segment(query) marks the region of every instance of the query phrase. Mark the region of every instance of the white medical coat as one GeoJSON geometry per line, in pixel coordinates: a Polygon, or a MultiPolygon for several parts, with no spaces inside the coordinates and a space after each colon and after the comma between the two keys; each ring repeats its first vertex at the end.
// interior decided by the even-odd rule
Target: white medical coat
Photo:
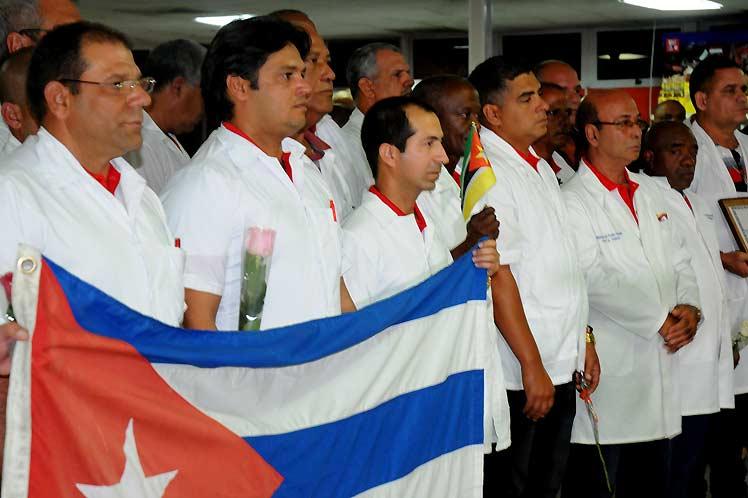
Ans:
{"type": "Polygon", "coordinates": [[[557,177],[561,185],[567,182],[573,177],[576,172],[566,161],[562,155],[557,152],[553,152],[552,158],[556,164],[560,169],[556,174],[556,178],[557,177]]]}
{"type": "Polygon", "coordinates": [[[0,273],[11,271],[15,265],[18,244],[23,243],[39,249],[44,255],[85,281],[139,312],[175,326],[180,323],[184,309],[183,276],[184,252],[174,247],[174,239],[167,227],[164,212],[157,197],[123,158],[111,160],[111,165],[121,173],[121,179],[114,196],[89,175],[66,147],[42,127],[36,136],[31,136],[11,155],[2,159],[0,170],[0,210],[3,214],[3,228],[0,232],[0,273]]]}
{"type": "MultiPolygon", "coordinates": [[[[667,217],[668,208],[657,189],[648,178],[631,173],[629,178],[640,185],[634,196],[634,205],[639,221],[638,225],[617,190],[609,191],[583,161],[576,174],[563,188],[569,211],[569,232],[575,235],[581,264],[586,276],[589,298],[589,320],[596,337],[596,348],[602,372],[599,385],[592,397],[599,415],[600,443],[615,444],[647,441],[671,437],[681,432],[681,402],[677,355],[668,353],[658,332],[669,313],[677,304],[699,305],[697,285],[688,254],[680,239],[673,234],[672,222],[667,217]]],[[[583,402],[577,398],[577,412],[572,431],[572,442],[594,444],[592,427],[583,402]]]]}
{"type": "Polygon", "coordinates": [[[340,227],[334,218],[330,203],[332,196],[318,169],[305,155],[303,145],[289,138],[283,141],[283,150],[289,152],[293,175],[292,183],[276,158],[269,156],[244,138],[222,126],[213,132],[188,165],[173,178],[162,195],[170,227],[186,252],[185,287],[221,296],[216,322],[218,330],[235,330],[238,325],[242,246],[245,233],[252,226],[272,227],[276,232],[262,319],[262,328],[267,329],[339,314],[341,264],[340,227]]]}
{"type": "Polygon", "coordinates": [[[692,342],[678,351],[680,366],[682,412],[684,416],[708,414],[717,412],[722,408],[734,408],[733,362],[724,270],[721,263],[715,225],[711,209],[697,194],[689,193],[688,198],[693,210],[689,208],[682,195],[671,187],[665,177],[651,177],[652,181],[660,188],[660,192],[667,205],[668,216],[677,234],[681,236],[691,257],[691,264],[698,286],[703,319],[692,342]]]}
{"type": "Polygon", "coordinates": [[[427,218],[431,219],[440,237],[451,251],[464,241],[467,235],[466,224],[462,214],[460,194],[460,190],[455,181],[443,165],[434,189],[430,191],[424,191],[418,196],[417,204],[427,218]]]}
{"type": "MultiPolygon", "coordinates": [[[[569,228],[570,221],[556,177],[547,162],[540,159],[536,172],[512,146],[484,126],[480,133],[480,138],[496,176],[496,184],[482,199],[486,204],[495,208],[497,217],[501,223],[498,241],[501,263],[510,267],[517,284],[527,320],[540,352],[544,367],[555,385],[571,382],[573,371],[582,366],[585,352],[584,337],[588,313],[587,294],[575,247],[569,228]]],[[[513,390],[523,389],[520,364],[503,338],[499,341],[507,388],[513,390]]]]}
{"type": "MultiPolygon", "coordinates": [[[[694,179],[688,191],[697,194],[708,203],[715,221],[720,250],[724,252],[731,252],[739,249],[718,204],[719,199],[742,197],[748,194],[736,191],[735,186],[724,164],[722,157],[713,141],[700,125],[694,120],[690,126],[699,147],[694,179]]],[[[730,327],[733,338],[739,333],[743,321],[748,319],[748,282],[743,278],[726,271],[728,305],[730,313],[730,327]]],[[[748,361],[741,360],[734,372],[735,394],[748,393],[748,361]]],[[[748,137],[735,130],[735,135],[739,143],[741,157],[744,162],[748,161],[748,137]]],[[[743,354],[748,355],[748,351],[743,350],[743,354]]]]}
{"type": "Polygon", "coordinates": [[[190,157],[174,135],[164,133],[146,111],[143,111],[143,124],[142,131],[143,143],[140,149],[126,154],[125,158],[146,181],[149,187],[159,195],[172,176],[189,162],[190,157]]]}
{"type": "Polygon", "coordinates": [[[346,142],[349,156],[346,158],[352,171],[355,171],[356,183],[358,186],[356,190],[360,192],[363,200],[363,196],[370,186],[374,184],[374,178],[369,164],[362,146],[361,131],[364,116],[358,108],[354,108],[348,122],[340,129],[346,142]]]}
{"type": "Polygon", "coordinates": [[[322,174],[322,176],[333,196],[338,218],[341,222],[349,216],[355,207],[353,200],[353,196],[344,171],[341,165],[341,159],[334,150],[328,148],[322,158],[317,161],[313,161],[322,174]]]}

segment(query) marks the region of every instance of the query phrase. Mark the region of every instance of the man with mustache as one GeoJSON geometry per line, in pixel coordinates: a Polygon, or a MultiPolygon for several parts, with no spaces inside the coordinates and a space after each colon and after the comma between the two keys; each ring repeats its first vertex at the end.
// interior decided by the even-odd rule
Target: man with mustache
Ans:
{"type": "Polygon", "coordinates": [[[188,165],[174,177],[162,195],[170,226],[186,252],[185,283],[188,308],[185,314],[185,325],[189,328],[235,330],[238,324],[241,281],[241,261],[245,232],[253,226],[275,229],[276,235],[262,318],[262,328],[272,328],[338,314],[341,310],[341,268],[340,226],[333,197],[320,171],[305,155],[305,146],[289,138],[305,125],[311,86],[304,77],[309,38],[306,33],[274,17],[257,17],[233,22],[220,29],[209,48],[202,74],[202,87],[208,118],[223,123],[211,135],[188,165]]]}
{"type": "MultiPolygon", "coordinates": [[[[642,132],[646,127],[632,98],[623,91],[602,91],[584,99],[577,112],[577,129],[584,133],[586,144],[583,159],[576,174],[563,188],[569,212],[566,229],[575,237],[580,266],[585,275],[589,298],[589,322],[596,334],[600,364],[604,374],[592,399],[599,416],[599,438],[610,481],[618,497],[665,496],[668,480],[669,439],[681,432],[681,403],[678,374],[678,358],[674,353],[693,339],[700,317],[698,288],[688,252],[669,217],[669,209],[657,187],[645,176],[627,172],[626,167],[639,156],[642,132]]],[[[568,468],[585,470],[569,472],[563,486],[563,497],[610,497],[596,445],[595,427],[582,400],[578,400],[568,468]]]]}
{"type": "Polygon", "coordinates": [[[569,164],[568,160],[563,157],[563,147],[571,140],[572,132],[572,126],[569,120],[573,112],[568,103],[565,91],[560,87],[551,83],[542,83],[541,88],[541,96],[548,106],[546,113],[548,120],[547,134],[533,144],[533,148],[538,155],[547,161],[556,175],[560,184],[564,184],[574,175],[575,171],[569,164]]]}

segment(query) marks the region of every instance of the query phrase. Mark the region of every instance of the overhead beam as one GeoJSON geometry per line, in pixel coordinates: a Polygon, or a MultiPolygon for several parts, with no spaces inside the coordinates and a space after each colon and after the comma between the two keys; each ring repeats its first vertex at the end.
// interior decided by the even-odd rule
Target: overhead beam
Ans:
{"type": "Polygon", "coordinates": [[[468,35],[469,45],[469,71],[471,71],[479,64],[492,55],[492,44],[493,40],[492,31],[492,11],[491,0],[469,0],[469,31],[468,35]]]}

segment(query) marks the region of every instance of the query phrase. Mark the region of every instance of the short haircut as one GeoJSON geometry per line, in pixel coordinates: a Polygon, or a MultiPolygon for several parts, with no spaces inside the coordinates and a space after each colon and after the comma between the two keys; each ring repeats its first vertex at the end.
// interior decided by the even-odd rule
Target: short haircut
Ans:
{"type": "Polygon", "coordinates": [[[0,66],[0,102],[7,102],[19,105],[26,105],[28,101],[26,94],[26,84],[29,66],[33,51],[33,47],[25,47],[9,55],[9,56],[0,66]]]}
{"type": "Polygon", "coordinates": [[[740,69],[740,66],[728,57],[720,54],[714,54],[707,57],[698,64],[694,69],[689,79],[690,97],[692,103],[697,112],[699,111],[696,105],[695,94],[700,91],[706,92],[716,72],[721,69],[730,69],[735,68],[740,69]]]}
{"type": "Polygon", "coordinates": [[[17,32],[24,29],[37,29],[41,27],[42,23],[38,0],[5,0],[0,7],[0,37],[2,41],[0,48],[0,60],[4,60],[9,54],[7,44],[7,38],[10,33],[17,32]]]}
{"type": "Polygon", "coordinates": [[[365,115],[361,130],[362,145],[374,177],[376,179],[378,171],[379,148],[382,143],[392,144],[404,153],[407,141],[415,132],[407,118],[406,109],[410,107],[416,107],[428,112],[436,114],[432,107],[411,96],[398,96],[383,99],[372,106],[365,115]]]}
{"type": "Polygon", "coordinates": [[[346,74],[351,93],[354,100],[357,99],[359,93],[358,82],[363,78],[372,79],[376,78],[379,72],[376,59],[378,52],[385,50],[401,53],[400,49],[392,44],[380,42],[375,42],[360,47],[354,51],[348,61],[346,69],[346,74]]]}
{"type": "Polygon", "coordinates": [[[438,107],[437,103],[445,96],[445,89],[452,88],[463,85],[472,88],[472,84],[465,78],[461,76],[450,74],[427,77],[420,82],[414,89],[412,93],[413,97],[433,107],[438,107]]]}
{"type": "Polygon", "coordinates": [[[577,143],[581,145],[582,151],[586,152],[589,148],[589,143],[586,136],[585,129],[586,125],[591,124],[597,125],[599,118],[598,110],[594,102],[594,99],[586,98],[581,102],[577,111],[575,124],[577,135],[577,143]]]}
{"type": "Polygon", "coordinates": [[[207,49],[196,42],[184,39],[178,39],[163,43],[157,46],[150,52],[146,61],[143,66],[143,74],[156,80],[154,91],[158,91],[167,86],[177,78],[182,77],[191,85],[196,86],[200,84],[201,78],[201,69],[207,49]]]}
{"type": "Polygon", "coordinates": [[[577,72],[575,68],[568,63],[564,61],[556,59],[548,59],[538,63],[534,66],[532,71],[542,83],[542,78],[541,76],[543,72],[548,66],[553,65],[561,65],[566,66],[571,69],[577,72]]]}
{"type": "Polygon", "coordinates": [[[493,56],[478,65],[471,73],[468,78],[479,93],[481,107],[487,104],[494,104],[501,105],[508,82],[513,80],[523,74],[532,73],[530,65],[521,60],[510,60],[500,56],[493,56]]]}
{"type": "Polygon", "coordinates": [[[692,133],[689,127],[683,123],[678,121],[663,121],[665,122],[654,123],[649,129],[645,135],[643,145],[643,150],[656,151],[661,145],[663,137],[666,133],[675,130],[683,130],[692,133]]]}
{"type": "MultiPolygon", "coordinates": [[[[29,68],[29,74],[34,76],[27,79],[27,93],[30,110],[37,122],[41,123],[47,112],[47,106],[44,94],[44,90],[48,83],[65,79],[80,79],[81,74],[87,69],[88,63],[82,56],[84,43],[104,43],[119,44],[131,51],[131,45],[125,35],[120,32],[102,24],[84,21],[59,26],[49,32],[37,45],[32,56],[29,68]]],[[[68,84],[72,93],[77,95],[79,84],[72,82],[68,84]]]]}
{"type": "Polygon", "coordinates": [[[302,60],[306,58],[310,43],[309,35],[287,22],[274,17],[263,16],[233,21],[220,29],[210,44],[203,64],[201,88],[206,110],[206,115],[211,122],[230,120],[233,116],[233,104],[228,97],[226,82],[227,76],[238,76],[247,80],[252,88],[257,89],[260,68],[264,65],[270,55],[290,45],[296,46],[301,56],[302,60]]]}

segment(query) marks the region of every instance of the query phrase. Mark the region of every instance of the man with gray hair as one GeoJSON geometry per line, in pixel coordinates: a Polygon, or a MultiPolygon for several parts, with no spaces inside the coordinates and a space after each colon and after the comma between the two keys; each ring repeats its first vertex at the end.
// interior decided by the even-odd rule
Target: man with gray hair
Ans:
{"type": "Polygon", "coordinates": [[[361,142],[361,131],[364,115],[375,103],[385,98],[409,94],[414,83],[409,66],[398,48],[390,44],[377,42],[366,45],[357,49],[348,61],[346,73],[352,96],[356,104],[349,120],[342,129],[351,151],[350,161],[361,174],[362,192],[369,188],[374,182],[361,142]]]}
{"type": "Polygon", "coordinates": [[[203,117],[203,103],[200,86],[201,68],[206,51],[202,45],[190,40],[179,39],[166,42],[154,48],[150,53],[143,69],[144,74],[154,78],[156,82],[151,105],[143,111],[143,144],[141,148],[127,154],[126,159],[146,181],[149,187],[158,194],[174,174],[189,161],[190,157],[178,140],[176,135],[191,132],[203,117]]]}
{"type": "MultiPolygon", "coordinates": [[[[80,14],[76,5],[70,0],[0,0],[0,61],[4,61],[11,54],[25,47],[35,46],[45,34],[56,26],[73,22],[80,20],[80,14]]],[[[12,136],[10,130],[4,121],[0,120],[0,149],[4,149],[12,136]]]]}

